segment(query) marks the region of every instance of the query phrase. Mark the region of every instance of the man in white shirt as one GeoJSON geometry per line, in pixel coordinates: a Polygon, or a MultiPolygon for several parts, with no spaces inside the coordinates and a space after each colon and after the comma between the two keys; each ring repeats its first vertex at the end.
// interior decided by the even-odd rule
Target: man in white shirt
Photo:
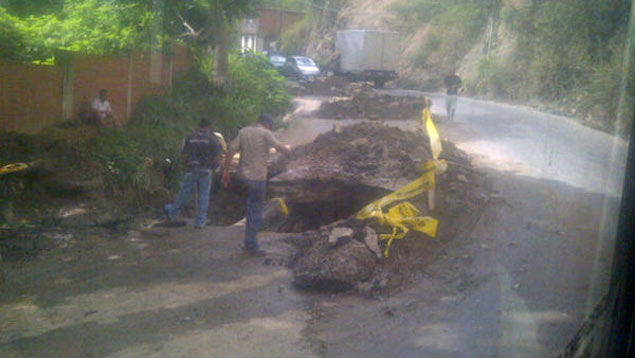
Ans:
{"type": "Polygon", "coordinates": [[[267,161],[270,147],[285,153],[290,153],[292,147],[281,143],[276,139],[271,131],[273,124],[272,118],[267,114],[262,114],[259,119],[259,123],[241,129],[237,136],[231,144],[225,160],[222,182],[226,188],[230,182],[229,171],[234,153],[240,153],[239,172],[247,188],[248,193],[247,204],[247,218],[244,243],[245,251],[250,254],[261,256],[267,254],[258,247],[257,232],[261,221],[266,192],[267,168],[267,161]]]}
{"type": "Polygon", "coordinates": [[[91,103],[91,111],[94,119],[100,124],[104,126],[117,125],[116,121],[113,118],[112,113],[112,109],[110,104],[106,98],[107,94],[107,90],[101,89],[99,92],[99,96],[93,99],[91,103]]]}

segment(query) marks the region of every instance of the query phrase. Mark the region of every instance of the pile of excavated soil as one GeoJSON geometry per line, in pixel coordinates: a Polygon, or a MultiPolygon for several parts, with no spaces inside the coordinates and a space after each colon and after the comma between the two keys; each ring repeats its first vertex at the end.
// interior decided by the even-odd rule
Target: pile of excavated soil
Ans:
{"type": "Polygon", "coordinates": [[[432,158],[429,147],[429,138],[422,132],[411,132],[374,122],[372,123],[362,123],[341,128],[335,127],[333,131],[319,135],[312,143],[295,148],[290,156],[284,157],[276,164],[274,170],[280,173],[273,181],[306,180],[336,180],[355,182],[392,189],[396,180],[412,180],[422,174],[422,164],[432,158]]]}
{"type": "Polygon", "coordinates": [[[348,94],[350,90],[349,87],[351,83],[343,77],[335,76],[329,76],[327,77],[321,77],[311,81],[303,81],[296,83],[291,83],[289,87],[289,91],[292,95],[299,96],[344,96],[348,94]]]}
{"type": "Polygon", "coordinates": [[[422,108],[421,103],[421,99],[413,97],[398,96],[394,96],[378,93],[369,82],[352,83],[349,87],[345,97],[337,97],[322,103],[320,107],[314,114],[317,118],[342,119],[358,119],[362,118],[369,119],[415,119],[420,118],[422,108]]]}
{"type": "Polygon", "coordinates": [[[368,121],[320,135],[313,143],[297,148],[292,155],[277,162],[275,170],[280,173],[269,182],[272,195],[284,197],[290,209],[289,221],[281,226],[281,231],[299,232],[288,241],[298,250],[289,262],[294,271],[294,282],[300,288],[338,290],[354,288],[367,292],[390,290],[400,287],[414,278],[432,261],[440,250],[458,236],[466,235],[478,219],[489,199],[489,190],[485,177],[473,169],[468,157],[450,142],[444,141],[441,159],[448,161],[448,169],[437,177],[435,210],[428,209],[427,193],[408,200],[423,214],[439,220],[437,237],[431,238],[420,232],[412,231],[403,239],[394,241],[387,258],[379,254],[385,247],[385,242],[377,239],[378,235],[392,233],[391,228],[383,227],[373,220],[361,221],[353,219],[356,212],[366,205],[420,176],[424,162],[431,159],[428,137],[423,133],[408,132],[368,121]],[[332,242],[334,228],[350,229],[351,234],[332,242]]]}

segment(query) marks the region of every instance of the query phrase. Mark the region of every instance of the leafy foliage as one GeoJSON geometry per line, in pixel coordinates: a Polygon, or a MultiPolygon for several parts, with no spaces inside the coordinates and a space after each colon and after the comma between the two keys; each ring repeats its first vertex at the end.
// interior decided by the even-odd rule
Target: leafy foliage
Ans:
{"type": "Polygon", "coordinates": [[[248,106],[249,110],[245,113],[248,118],[256,118],[260,112],[264,111],[276,116],[282,115],[288,109],[290,102],[290,98],[286,89],[285,80],[276,69],[271,66],[267,58],[261,54],[249,53],[240,57],[236,56],[230,57],[230,80],[231,96],[236,103],[241,103],[248,106]]]}
{"type": "Polygon", "coordinates": [[[495,53],[490,56],[484,52],[481,59],[468,59],[468,63],[476,64],[471,78],[464,78],[470,93],[527,101],[537,101],[564,108],[580,117],[592,116],[598,125],[610,130],[619,112],[629,118],[635,98],[635,89],[632,71],[635,66],[631,57],[630,63],[624,63],[624,45],[628,38],[627,31],[632,2],[628,0],[537,0],[518,2],[504,2],[497,0],[408,0],[399,3],[393,8],[402,24],[396,24],[406,31],[412,31],[424,24],[428,24],[426,37],[410,59],[412,65],[430,72],[428,76],[431,80],[464,64],[465,55],[484,38],[495,41],[488,44],[495,48],[498,35],[515,38],[515,46],[505,48],[501,57],[495,53]],[[625,100],[617,102],[626,87],[625,100]],[[492,33],[484,33],[491,25],[492,33]]]}
{"type": "MultiPolygon", "coordinates": [[[[563,0],[536,3],[507,14],[506,23],[512,23],[519,38],[518,51],[516,58],[517,67],[522,75],[521,81],[526,84],[527,92],[524,97],[535,97],[542,100],[563,103],[576,109],[579,115],[589,115],[601,121],[600,125],[608,129],[612,127],[618,113],[618,101],[622,88],[626,88],[626,102],[635,103],[635,88],[633,84],[633,63],[624,63],[624,45],[627,38],[628,25],[631,2],[624,0],[563,0]],[[629,76],[624,77],[624,68],[628,69],[629,76]]],[[[622,111],[627,117],[632,111],[632,106],[628,106],[622,111]]]]}
{"type": "Polygon", "coordinates": [[[20,18],[10,15],[5,9],[0,7],[0,24],[9,31],[2,34],[9,37],[3,39],[3,45],[7,44],[10,48],[18,48],[14,55],[5,57],[29,61],[42,61],[52,58],[56,49],[102,54],[117,53],[135,48],[142,50],[147,49],[152,44],[160,46],[166,38],[152,26],[156,15],[141,3],[120,1],[80,0],[66,0],[60,12],[38,15],[30,15],[24,18],[20,18]]]}
{"type": "Polygon", "coordinates": [[[448,0],[444,1],[432,0],[414,0],[397,3],[393,9],[399,17],[401,24],[397,27],[403,27],[407,31],[423,23],[430,24],[430,31],[422,44],[420,50],[415,53],[411,59],[413,64],[418,67],[439,69],[440,74],[456,68],[458,63],[468,51],[481,33],[487,23],[488,17],[491,11],[492,0],[448,0]]]}
{"type": "Polygon", "coordinates": [[[26,47],[26,42],[25,35],[19,26],[17,26],[19,19],[9,14],[4,8],[0,7],[0,42],[3,46],[0,46],[0,58],[12,59],[13,60],[18,60],[22,58],[26,47]]]}
{"type": "MultiPolygon", "coordinates": [[[[229,140],[242,126],[255,122],[260,112],[267,112],[279,117],[290,107],[290,99],[284,80],[262,55],[250,54],[243,56],[232,54],[229,58],[229,73],[227,86],[218,87],[213,83],[215,62],[207,44],[192,51],[199,53],[197,67],[181,78],[176,79],[171,92],[161,96],[151,96],[143,99],[137,104],[131,121],[124,130],[100,129],[97,135],[71,135],[72,141],[65,137],[57,141],[74,147],[70,152],[83,154],[72,164],[80,167],[85,163],[90,163],[91,170],[77,170],[88,176],[99,176],[105,185],[106,192],[126,203],[138,203],[139,196],[148,196],[165,185],[162,179],[174,183],[177,171],[171,170],[166,158],[177,159],[181,139],[195,128],[200,118],[206,116],[212,121],[214,130],[223,133],[229,140]]],[[[220,13],[224,19],[236,18],[247,14],[255,8],[256,0],[190,0],[186,1],[166,0],[161,8],[154,7],[158,2],[147,0],[36,0],[50,5],[50,11],[45,11],[13,1],[8,9],[0,6],[0,56],[17,60],[40,61],[51,59],[56,49],[62,49],[101,54],[114,53],[153,46],[160,47],[172,37],[183,31],[183,19],[208,27],[212,15],[220,13]]],[[[54,132],[83,133],[87,128],[81,125],[73,128],[50,128],[38,139],[52,137],[54,132]]],[[[62,158],[72,158],[67,152],[62,158]]]]}

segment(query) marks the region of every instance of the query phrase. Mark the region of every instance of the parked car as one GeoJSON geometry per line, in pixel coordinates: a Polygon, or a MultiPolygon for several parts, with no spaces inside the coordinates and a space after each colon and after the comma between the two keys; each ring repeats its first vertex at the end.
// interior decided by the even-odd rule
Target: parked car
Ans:
{"type": "Polygon", "coordinates": [[[288,57],[285,63],[281,69],[281,73],[285,76],[289,78],[298,80],[315,78],[320,75],[320,70],[313,60],[311,58],[302,56],[292,56],[288,57]]]}
{"type": "Polygon", "coordinates": [[[268,56],[270,64],[275,68],[279,70],[284,66],[286,62],[286,58],[282,55],[278,54],[271,54],[268,56]]]}

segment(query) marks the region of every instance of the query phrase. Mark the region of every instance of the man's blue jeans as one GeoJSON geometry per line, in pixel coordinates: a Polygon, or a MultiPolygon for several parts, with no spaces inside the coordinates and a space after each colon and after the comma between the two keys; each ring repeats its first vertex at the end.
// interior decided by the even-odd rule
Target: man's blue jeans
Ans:
{"type": "Polygon", "coordinates": [[[174,219],[177,217],[182,206],[189,200],[195,185],[197,186],[198,194],[198,202],[197,215],[195,221],[195,226],[202,227],[205,223],[207,219],[207,211],[209,202],[210,190],[212,182],[212,173],[211,169],[192,169],[186,173],[181,185],[181,188],[174,203],[166,205],[165,209],[170,219],[174,219]]]}
{"type": "Polygon", "coordinates": [[[250,180],[244,180],[248,192],[247,199],[246,217],[247,221],[246,224],[244,244],[246,249],[251,250],[258,249],[257,234],[259,226],[260,226],[266,193],[266,181],[250,180]]]}

